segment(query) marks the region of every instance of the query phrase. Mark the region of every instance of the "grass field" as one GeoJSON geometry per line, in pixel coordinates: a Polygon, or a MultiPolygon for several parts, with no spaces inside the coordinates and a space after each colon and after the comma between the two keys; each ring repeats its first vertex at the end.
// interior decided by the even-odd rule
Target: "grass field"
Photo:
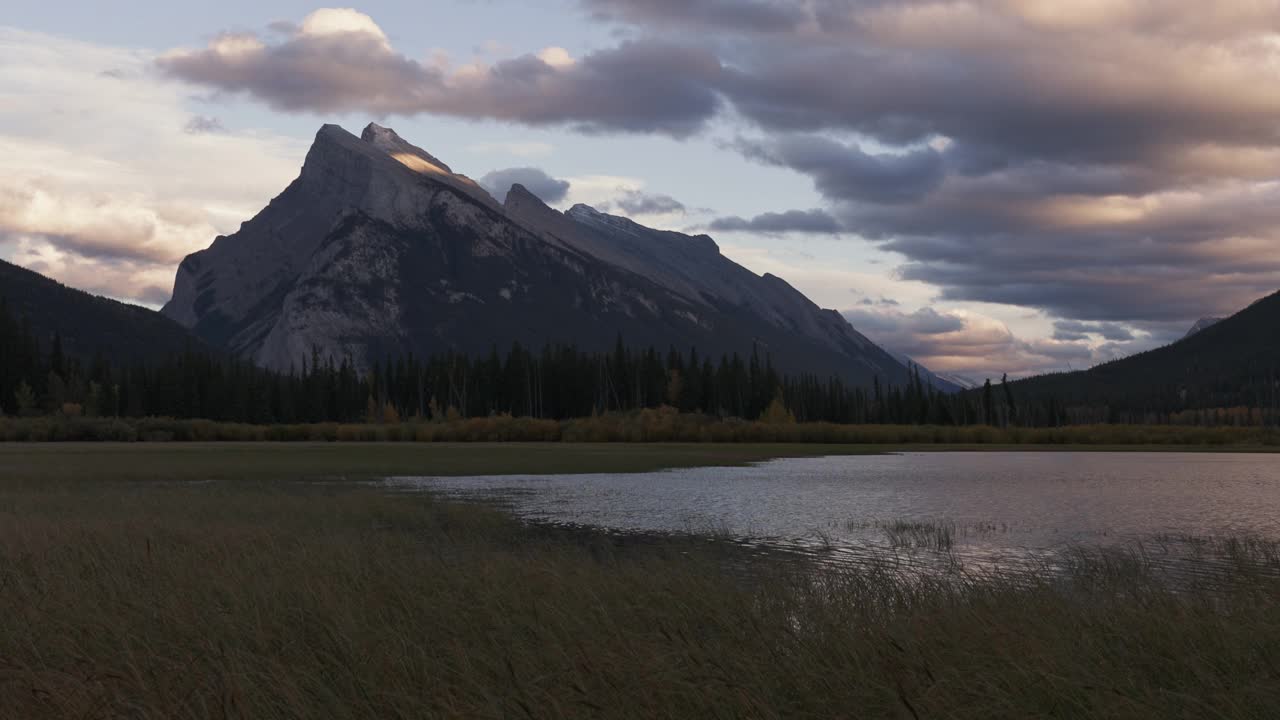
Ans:
{"type": "Polygon", "coordinates": [[[837,455],[856,455],[903,451],[954,452],[1002,451],[1175,452],[1275,452],[1280,447],[1148,445],[1101,445],[1079,446],[1047,445],[903,444],[852,445],[783,443],[772,444],[648,443],[0,443],[0,481],[94,480],[99,481],[144,480],[358,480],[400,475],[441,476],[605,472],[643,472],[669,468],[709,466],[737,466],[776,458],[837,455]]]}
{"type": "Polygon", "coordinates": [[[667,408],[558,421],[501,415],[436,422],[417,420],[390,423],[249,425],[196,419],[72,417],[62,416],[0,418],[0,442],[168,442],[429,443],[482,442],[592,443],[799,444],[910,446],[1119,447],[1167,447],[1214,449],[1280,450],[1280,427],[1258,425],[1183,426],[1179,425],[1075,425],[1063,427],[884,425],[750,421],[679,413],[667,408]]]}
{"type": "Polygon", "coordinates": [[[455,505],[419,495],[390,496],[369,485],[313,480],[397,473],[464,474],[508,471],[637,470],[674,465],[728,464],[812,451],[801,446],[199,445],[0,445],[0,717],[17,718],[829,717],[906,718],[1266,718],[1280,713],[1280,557],[1274,543],[1215,543],[1222,558],[1212,585],[1168,589],[1137,552],[1080,552],[1065,574],[1028,581],[951,575],[909,580],[885,566],[821,571],[791,559],[750,555],[710,539],[675,537],[638,543],[590,532],[560,532],[524,525],[485,507],[455,505]]]}
{"type": "Polygon", "coordinates": [[[874,453],[881,450],[868,446],[780,444],[742,444],[397,443],[0,443],[0,466],[7,477],[17,480],[272,480],[367,479],[398,475],[457,476],[461,475],[608,472],[642,472],[674,467],[735,466],[780,457],[874,453]]]}

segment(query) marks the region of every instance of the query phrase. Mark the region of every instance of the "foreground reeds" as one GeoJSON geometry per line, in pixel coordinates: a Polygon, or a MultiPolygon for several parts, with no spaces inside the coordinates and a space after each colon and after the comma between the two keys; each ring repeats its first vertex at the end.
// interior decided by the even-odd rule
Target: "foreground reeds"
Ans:
{"type": "Polygon", "coordinates": [[[94,418],[57,416],[26,418],[0,417],[0,442],[102,441],[121,442],[501,442],[622,442],[886,444],[919,444],[979,446],[1005,445],[1184,446],[1280,449],[1280,428],[1265,426],[1087,425],[1048,428],[972,426],[867,425],[750,421],[679,413],[668,407],[560,421],[502,415],[435,422],[423,421],[359,424],[252,425],[193,419],[153,418],[94,418]]]}
{"type": "Polygon", "coordinates": [[[816,572],[795,560],[745,555],[726,544],[691,537],[639,540],[522,525],[494,511],[348,484],[237,482],[106,483],[8,478],[0,490],[0,716],[13,718],[788,717],[1024,718],[1031,717],[1274,717],[1280,710],[1280,562],[1269,543],[1227,543],[1214,585],[1170,588],[1135,553],[1078,552],[1060,575],[1018,581],[953,575],[904,578],[884,568],[816,572]]]}

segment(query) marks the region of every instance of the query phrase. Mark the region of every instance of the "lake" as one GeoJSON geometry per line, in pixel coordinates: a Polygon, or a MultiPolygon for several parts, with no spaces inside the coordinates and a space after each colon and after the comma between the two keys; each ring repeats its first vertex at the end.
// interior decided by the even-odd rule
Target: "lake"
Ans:
{"type": "Polygon", "coordinates": [[[590,526],[629,532],[710,532],[745,543],[825,554],[840,562],[884,556],[886,550],[910,562],[929,564],[958,559],[970,567],[1012,566],[1041,561],[1066,546],[1109,546],[1140,542],[1180,556],[1187,539],[1236,535],[1280,540],[1280,458],[1269,454],[1050,452],[973,452],[779,459],[747,467],[682,469],[648,473],[430,478],[396,478],[387,482],[400,489],[427,489],[453,498],[498,503],[520,517],[533,521],[590,526]]]}

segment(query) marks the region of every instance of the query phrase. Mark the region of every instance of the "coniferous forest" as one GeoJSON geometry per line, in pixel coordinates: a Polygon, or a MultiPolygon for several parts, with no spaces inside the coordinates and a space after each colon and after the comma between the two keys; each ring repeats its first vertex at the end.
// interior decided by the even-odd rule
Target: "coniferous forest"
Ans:
{"type": "Polygon", "coordinates": [[[1088,422],[1205,425],[1275,425],[1280,417],[1274,392],[1261,393],[1253,382],[1235,394],[1189,393],[1192,399],[1203,397],[1216,404],[1193,405],[1157,394],[1117,393],[1113,402],[1083,401],[1049,382],[1054,376],[1019,382],[1000,381],[965,393],[949,394],[934,389],[915,369],[907,386],[850,387],[838,378],[779,374],[765,352],[709,358],[691,350],[628,347],[621,336],[612,352],[594,352],[567,345],[550,345],[536,350],[515,345],[477,358],[454,353],[389,358],[368,372],[358,372],[350,360],[314,355],[290,373],[277,373],[194,346],[161,359],[114,361],[99,352],[87,358],[65,352],[60,336],[40,339],[30,325],[0,302],[0,413],[11,416],[60,415],[193,418],[252,424],[391,421],[503,415],[559,420],[666,406],[711,417],[757,419],[777,401],[798,422],[1054,427],[1088,422]]]}
{"type": "Polygon", "coordinates": [[[448,353],[419,359],[411,355],[389,358],[377,368],[360,374],[349,360],[321,356],[318,352],[292,372],[283,375],[195,347],[158,361],[114,364],[100,353],[88,359],[67,355],[58,335],[43,343],[25,322],[0,305],[0,410],[9,415],[67,414],[97,416],[197,418],[253,424],[376,421],[455,416],[478,417],[500,414],[557,420],[668,405],[684,412],[755,419],[779,397],[797,420],[849,423],[950,424],[981,422],[984,413],[966,397],[945,395],[922,382],[917,371],[907,387],[852,388],[835,378],[780,375],[763,352],[712,358],[690,351],[630,348],[620,336],[612,353],[588,352],[568,345],[550,345],[534,351],[517,345],[479,357],[448,353]]]}

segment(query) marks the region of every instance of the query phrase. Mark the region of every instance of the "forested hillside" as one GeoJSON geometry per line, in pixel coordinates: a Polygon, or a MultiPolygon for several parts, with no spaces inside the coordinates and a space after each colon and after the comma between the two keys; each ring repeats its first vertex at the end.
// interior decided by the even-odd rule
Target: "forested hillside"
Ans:
{"type": "Polygon", "coordinates": [[[64,355],[88,361],[97,353],[116,363],[140,360],[159,360],[193,346],[201,348],[205,345],[177,323],[155,311],[93,295],[64,285],[37,273],[0,260],[0,300],[7,305],[10,313],[26,322],[30,333],[47,346],[58,335],[64,355]]]}
{"type": "Polygon", "coordinates": [[[518,345],[477,358],[451,352],[422,359],[409,355],[387,360],[368,372],[358,374],[350,358],[321,357],[318,352],[291,372],[281,373],[193,348],[169,355],[162,360],[114,364],[101,355],[87,362],[67,355],[56,337],[46,344],[30,333],[27,324],[0,309],[0,412],[24,415],[59,413],[133,417],[165,416],[253,423],[348,422],[504,414],[557,419],[664,406],[725,417],[758,418],[775,399],[781,399],[798,420],[949,424],[977,418],[977,410],[923,383],[916,372],[906,386],[863,389],[848,386],[838,378],[781,375],[761,353],[704,358],[694,349],[687,353],[627,348],[620,336],[616,348],[610,353],[587,352],[568,345],[548,346],[535,353],[518,345]]]}
{"type": "Polygon", "coordinates": [[[1258,301],[1241,312],[1186,337],[1171,345],[1094,367],[1087,371],[1042,376],[1011,383],[1024,423],[1043,424],[1094,422],[1172,422],[1199,423],[1273,421],[1280,412],[1280,292],[1258,301]]]}

